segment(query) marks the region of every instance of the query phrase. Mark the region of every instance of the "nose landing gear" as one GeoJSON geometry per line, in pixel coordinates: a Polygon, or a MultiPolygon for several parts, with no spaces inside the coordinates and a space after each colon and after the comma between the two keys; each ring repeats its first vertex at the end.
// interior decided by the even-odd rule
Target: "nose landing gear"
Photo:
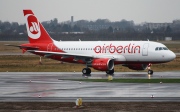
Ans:
{"type": "Polygon", "coordinates": [[[153,75],[153,70],[148,70],[148,74],[153,75]]]}
{"type": "Polygon", "coordinates": [[[152,64],[150,62],[148,66],[147,65],[148,73],[148,74],[153,75],[153,70],[151,70],[151,68],[152,64]]]}

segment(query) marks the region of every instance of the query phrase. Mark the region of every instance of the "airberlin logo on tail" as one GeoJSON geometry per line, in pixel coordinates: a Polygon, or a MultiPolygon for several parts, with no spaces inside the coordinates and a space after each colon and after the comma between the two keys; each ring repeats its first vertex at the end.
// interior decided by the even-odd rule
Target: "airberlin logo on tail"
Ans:
{"type": "Polygon", "coordinates": [[[28,34],[29,37],[33,39],[38,39],[39,38],[41,34],[39,21],[37,19],[34,15],[30,14],[29,14],[25,16],[27,20],[26,23],[27,30],[28,34]]]}

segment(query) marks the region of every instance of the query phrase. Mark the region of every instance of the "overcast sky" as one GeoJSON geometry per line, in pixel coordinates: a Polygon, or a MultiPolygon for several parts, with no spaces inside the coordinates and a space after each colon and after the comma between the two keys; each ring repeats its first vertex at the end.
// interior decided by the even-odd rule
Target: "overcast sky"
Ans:
{"type": "Polygon", "coordinates": [[[23,16],[22,10],[25,9],[32,9],[35,14],[41,22],[57,18],[59,23],[60,22],[70,20],[70,16],[74,16],[74,21],[85,19],[86,20],[107,19],[111,21],[119,21],[123,19],[129,20],[133,20],[135,23],[148,22],[172,22],[172,20],[176,19],[180,19],[180,0],[0,0],[0,20],[4,22],[5,21],[16,22],[21,23],[25,23],[25,20],[23,16]]]}

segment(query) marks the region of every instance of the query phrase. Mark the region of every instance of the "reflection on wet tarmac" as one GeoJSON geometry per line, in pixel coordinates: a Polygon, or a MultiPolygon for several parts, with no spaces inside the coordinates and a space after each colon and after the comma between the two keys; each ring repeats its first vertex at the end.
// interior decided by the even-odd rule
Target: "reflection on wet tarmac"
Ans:
{"type": "MultiPolygon", "coordinates": [[[[1,83],[0,90],[0,98],[7,97],[27,97],[25,98],[34,97],[70,97],[148,97],[152,95],[152,94],[156,97],[180,97],[180,84],[178,83],[174,83],[170,84],[166,83],[161,84],[159,83],[150,84],[146,83],[127,83],[93,82],[83,82],[79,83],[79,81],[75,81],[63,80],[66,79],[73,79],[84,78],[81,73],[69,73],[47,72],[1,72],[0,75],[0,85],[1,83]]],[[[147,79],[154,78],[180,78],[180,73],[178,72],[157,72],[152,76],[147,75],[145,72],[118,72],[120,73],[115,73],[114,79],[115,78],[149,78],[147,79]]],[[[96,72],[90,77],[107,78],[105,74],[100,72],[96,72]]]]}

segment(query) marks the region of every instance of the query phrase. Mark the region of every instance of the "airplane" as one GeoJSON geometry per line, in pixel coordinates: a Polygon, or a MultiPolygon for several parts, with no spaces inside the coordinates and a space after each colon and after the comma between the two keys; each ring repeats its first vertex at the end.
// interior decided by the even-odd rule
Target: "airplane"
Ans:
{"type": "MultiPolygon", "coordinates": [[[[26,20],[26,25],[29,43],[26,43],[15,47],[21,48],[23,53],[28,52],[41,56],[64,62],[75,63],[80,64],[84,64],[86,67],[82,69],[82,73],[87,76],[91,75],[91,71],[90,67],[100,71],[104,71],[108,74],[113,75],[114,73],[114,66],[119,64],[133,70],[144,70],[152,64],[164,63],[171,61],[176,58],[176,55],[164,45],[161,43],[150,41],[58,41],[54,40],[50,37],[48,33],[31,10],[23,10],[24,16],[26,20]]],[[[149,69],[147,73],[153,75],[153,70],[149,69]]],[[[14,46],[13,44],[8,46],[14,46]]]]}

